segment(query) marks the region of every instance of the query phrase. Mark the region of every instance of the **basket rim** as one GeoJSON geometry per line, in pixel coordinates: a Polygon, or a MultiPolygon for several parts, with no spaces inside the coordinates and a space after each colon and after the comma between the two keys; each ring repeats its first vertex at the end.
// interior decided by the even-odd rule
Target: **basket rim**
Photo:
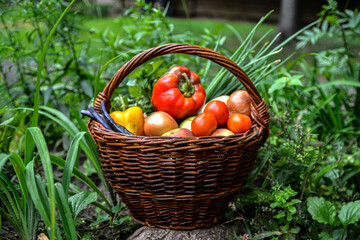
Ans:
{"type": "MultiPolygon", "coordinates": [[[[114,90],[118,87],[122,80],[136,68],[149,60],[156,57],[174,53],[180,53],[197,56],[210,60],[224,67],[240,80],[246,91],[249,93],[251,101],[250,107],[251,113],[251,117],[253,121],[252,129],[248,131],[254,132],[253,129],[259,127],[265,131],[265,142],[269,134],[269,129],[270,115],[265,100],[261,98],[255,86],[242,69],[234,62],[230,59],[212,50],[207,48],[189,44],[170,43],[163,45],[148,49],[138,54],[121,67],[106,86],[102,92],[100,92],[94,102],[94,109],[100,113],[101,111],[101,102],[105,101],[106,110],[110,110],[111,105],[110,98],[114,90]]],[[[96,129],[104,134],[109,134],[121,137],[130,137],[130,135],[120,133],[105,129],[96,128],[96,129]]],[[[187,138],[184,139],[198,139],[204,140],[208,138],[213,139],[227,139],[223,136],[199,136],[201,137],[187,138]]],[[[138,139],[158,139],[158,137],[148,136],[131,136],[131,138],[138,139]]],[[[89,130],[95,121],[90,118],[87,125],[88,132],[93,133],[89,130]]],[[[159,136],[162,140],[167,139],[183,139],[180,137],[173,137],[159,136]]],[[[238,137],[247,136],[247,134],[239,133],[241,134],[233,134],[238,137]]],[[[94,140],[94,136],[91,134],[91,135],[94,140]]]]}

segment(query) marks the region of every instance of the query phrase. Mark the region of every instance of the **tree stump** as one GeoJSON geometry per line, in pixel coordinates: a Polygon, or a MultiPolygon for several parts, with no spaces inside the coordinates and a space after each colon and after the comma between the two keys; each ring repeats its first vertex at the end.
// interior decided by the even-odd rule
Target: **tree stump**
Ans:
{"type": "Polygon", "coordinates": [[[205,228],[192,230],[186,231],[188,230],[172,230],[157,228],[151,228],[146,226],[142,227],[134,232],[127,240],[225,240],[232,236],[236,234],[240,234],[241,228],[238,224],[234,223],[229,224],[220,224],[213,226],[209,228],[205,228]]]}

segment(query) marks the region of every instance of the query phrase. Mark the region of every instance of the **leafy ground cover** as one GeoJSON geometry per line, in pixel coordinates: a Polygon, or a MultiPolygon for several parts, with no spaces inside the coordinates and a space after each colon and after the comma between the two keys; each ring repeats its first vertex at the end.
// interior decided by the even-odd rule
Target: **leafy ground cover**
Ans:
{"type": "MultiPolygon", "coordinates": [[[[355,239],[360,229],[360,153],[359,149],[360,103],[360,72],[358,44],[360,40],[360,13],[356,10],[339,10],[335,1],[329,0],[319,15],[319,20],[284,42],[279,44],[274,26],[264,24],[266,16],[256,24],[232,23],[203,20],[167,19],[162,11],[138,1],[137,7],[127,10],[125,16],[117,18],[99,18],[88,14],[94,6],[85,2],[56,1],[1,1],[0,22],[2,30],[0,34],[0,102],[4,103],[0,108],[0,195],[1,235],[6,239],[33,239],[42,233],[53,239],[125,239],[139,226],[132,221],[127,210],[103,176],[95,146],[86,129],[86,119],[79,115],[80,110],[85,109],[116,71],[133,56],[143,50],[169,42],[190,43],[211,48],[236,61],[252,79],[269,106],[271,113],[270,137],[260,152],[246,189],[237,197],[226,211],[227,221],[236,221],[243,231],[231,239],[355,239]]],[[[200,76],[206,88],[208,100],[242,87],[230,74],[211,63],[199,58],[180,55],[171,55],[154,60],[131,74],[116,92],[129,106],[138,105],[150,112],[148,92],[154,81],[174,64],[188,66],[200,76]]]]}

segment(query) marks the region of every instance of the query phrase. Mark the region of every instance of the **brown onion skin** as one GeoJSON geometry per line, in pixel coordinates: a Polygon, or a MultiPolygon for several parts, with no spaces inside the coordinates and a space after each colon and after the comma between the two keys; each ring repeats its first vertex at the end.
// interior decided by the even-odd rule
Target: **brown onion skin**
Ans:
{"type": "Polygon", "coordinates": [[[247,91],[243,90],[238,90],[232,93],[227,101],[227,106],[229,110],[229,114],[231,115],[235,113],[239,113],[247,115],[250,117],[251,117],[251,113],[250,106],[251,99],[247,91]]]}
{"type": "Polygon", "coordinates": [[[177,123],[173,117],[167,113],[162,111],[158,111],[151,114],[151,115],[146,118],[144,126],[144,132],[146,136],[160,136],[167,132],[176,128],[178,128],[178,124],[177,123]]]}

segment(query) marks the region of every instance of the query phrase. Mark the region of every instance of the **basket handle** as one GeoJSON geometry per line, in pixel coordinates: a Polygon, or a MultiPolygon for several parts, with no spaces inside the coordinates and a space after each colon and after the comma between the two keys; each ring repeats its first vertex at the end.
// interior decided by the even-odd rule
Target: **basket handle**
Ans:
{"type": "Polygon", "coordinates": [[[234,62],[228,58],[210,49],[194,45],[174,43],[171,43],[148,49],[137,55],[119,69],[110,82],[106,86],[103,91],[99,93],[94,103],[94,108],[99,111],[100,107],[101,101],[105,100],[107,109],[110,109],[110,98],[112,94],[117,88],[124,78],[130,74],[136,68],[149,60],[159,56],[175,53],[179,53],[198,56],[212,61],[227,69],[229,71],[240,80],[245,89],[249,94],[251,98],[256,105],[260,104],[262,100],[255,86],[242,69],[234,62]]]}

